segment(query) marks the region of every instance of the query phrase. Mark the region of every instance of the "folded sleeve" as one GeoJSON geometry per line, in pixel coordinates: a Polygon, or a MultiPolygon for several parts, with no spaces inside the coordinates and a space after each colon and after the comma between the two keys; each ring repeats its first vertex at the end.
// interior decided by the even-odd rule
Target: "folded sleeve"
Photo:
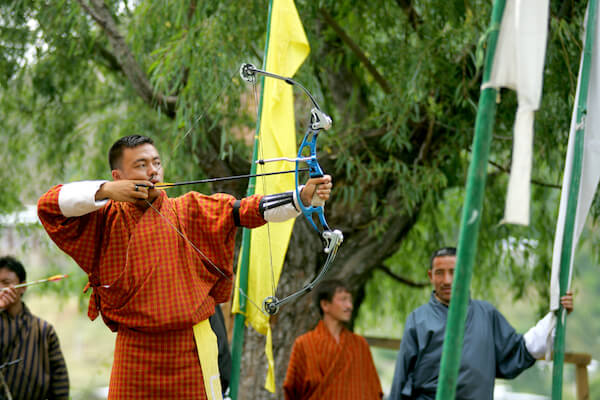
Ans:
{"type": "Polygon", "coordinates": [[[71,193],[61,199],[61,190],[69,185],[56,185],[38,199],[38,216],[45,230],[58,247],[73,258],[85,272],[90,273],[94,263],[99,261],[99,244],[101,237],[102,211],[104,206],[97,205],[92,206],[89,197],[90,187],[77,194],[71,192],[78,192],[73,185],[66,190],[71,193]],[[84,208],[89,212],[79,216],[71,215],[81,213],[84,208]],[[70,216],[65,215],[61,207],[61,202],[64,209],[70,216]],[[87,195],[82,194],[85,190],[89,191],[87,195]],[[84,200],[71,200],[77,197],[84,200]],[[87,196],[87,200],[82,199],[87,196]]]}

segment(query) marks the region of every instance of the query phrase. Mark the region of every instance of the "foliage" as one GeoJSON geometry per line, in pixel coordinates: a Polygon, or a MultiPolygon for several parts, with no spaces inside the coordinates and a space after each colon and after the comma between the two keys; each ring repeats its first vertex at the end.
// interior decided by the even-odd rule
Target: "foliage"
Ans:
{"type": "MultiPolygon", "coordinates": [[[[261,65],[267,13],[264,1],[141,1],[0,0],[0,130],[4,145],[0,149],[5,166],[0,173],[5,188],[0,195],[0,210],[7,213],[33,201],[48,187],[59,182],[87,178],[108,178],[105,151],[119,136],[138,132],[154,137],[167,167],[166,176],[169,181],[247,173],[255,121],[256,93],[237,76],[242,61],[261,65]],[[94,19],[99,2],[105,5],[121,36],[111,33],[94,19]],[[144,84],[152,88],[151,95],[143,93],[144,84]],[[132,55],[127,63],[122,52],[132,55]]],[[[481,62],[491,6],[490,0],[407,0],[358,2],[346,0],[296,0],[311,47],[311,55],[295,77],[320,99],[322,107],[334,117],[334,128],[320,139],[322,165],[335,179],[335,193],[328,205],[328,220],[344,231],[346,239],[333,272],[351,281],[358,293],[359,327],[376,326],[384,315],[389,316],[382,334],[397,336],[407,312],[427,298],[430,289],[407,289],[378,270],[381,265],[414,282],[427,282],[425,270],[432,249],[457,242],[464,184],[481,81],[481,62]],[[379,79],[369,71],[361,55],[383,76],[379,79]],[[354,51],[336,25],[354,42],[354,51]]],[[[520,297],[533,286],[542,299],[546,294],[559,191],[551,185],[560,185],[581,48],[581,34],[585,2],[552,0],[542,106],[537,113],[533,179],[531,222],[530,228],[501,225],[511,151],[516,95],[503,89],[497,115],[472,295],[491,299],[506,293],[496,291],[499,280],[510,288],[507,296],[520,297]]],[[[246,182],[200,187],[200,191],[224,190],[239,196],[244,193],[246,182]]],[[[303,130],[309,107],[304,98],[297,96],[296,112],[299,133],[303,130]]],[[[292,265],[313,272],[318,266],[292,265]]]]}

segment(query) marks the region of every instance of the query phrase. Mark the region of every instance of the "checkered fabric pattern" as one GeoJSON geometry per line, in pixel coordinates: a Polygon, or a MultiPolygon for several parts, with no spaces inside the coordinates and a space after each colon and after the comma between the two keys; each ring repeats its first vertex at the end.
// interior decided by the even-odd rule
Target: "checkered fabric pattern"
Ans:
{"type": "Polygon", "coordinates": [[[297,338],[293,346],[284,384],[285,400],[316,400],[323,399],[370,400],[381,399],[383,395],[381,386],[367,342],[364,338],[343,328],[338,343],[321,320],[315,329],[297,338]]]}
{"type": "MultiPolygon", "coordinates": [[[[152,209],[143,209],[131,203],[109,201],[103,208],[80,217],[64,217],[60,211],[58,197],[61,184],[49,190],[38,202],[38,214],[44,227],[54,242],[75,260],[88,275],[93,292],[87,313],[92,320],[101,314],[107,325],[118,333],[109,399],[143,399],[190,399],[204,398],[204,389],[188,384],[191,379],[202,382],[197,354],[194,349],[192,326],[213,314],[215,304],[229,300],[232,288],[234,245],[236,229],[232,214],[234,197],[224,194],[206,196],[193,191],[172,200],[163,191],[153,204],[163,216],[152,209]],[[219,272],[170,226],[165,217],[197,247],[219,268],[219,272]],[[147,376],[149,370],[161,372],[147,376]]],[[[243,226],[253,228],[265,223],[259,211],[260,195],[244,198],[240,206],[240,221],[243,226]]]]}

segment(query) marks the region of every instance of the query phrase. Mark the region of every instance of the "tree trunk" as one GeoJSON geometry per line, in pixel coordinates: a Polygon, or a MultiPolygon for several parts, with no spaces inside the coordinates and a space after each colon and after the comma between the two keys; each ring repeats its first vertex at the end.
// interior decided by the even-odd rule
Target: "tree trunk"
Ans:
{"type": "MultiPolygon", "coordinates": [[[[293,343],[297,337],[315,327],[320,317],[310,292],[296,301],[282,306],[279,311],[271,320],[273,336],[273,348],[276,371],[276,392],[274,396],[264,389],[267,367],[266,357],[264,353],[265,337],[256,333],[252,328],[246,329],[241,370],[241,376],[238,400],[283,399],[282,388],[293,343]]],[[[328,278],[343,278],[353,292],[358,293],[363,290],[369,274],[396,250],[398,241],[410,230],[417,216],[400,215],[395,217],[390,229],[380,240],[373,240],[366,230],[347,233],[334,264],[328,274],[328,278]]],[[[300,216],[295,225],[286,259],[277,290],[277,294],[280,298],[297,290],[314,278],[320,269],[325,258],[322,251],[322,245],[316,233],[300,216]]],[[[362,301],[362,297],[358,296],[355,300],[362,301]]],[[[356,312],[360,304],[355,304],[356,312]]],[[[332,227],[337,226],[333,220],[332,227]]]]}
{"type": "MultiPolygon", "coordinates": [[[[264,389],[267,367],[266,357],[264,353],[265,337],[258,334],[251,328],[246,328],[241,373],[241,379],[238,400],[271,399],[283,399],[281,388],[284,380],[292,344],[297,336],[313,328],[318,320],[319,315],[312,302],[312,296],[307,294],[296,301],[283,305],[277,314],[271,318],[276,375],[277,394],[272,395],[264,389]]],[[[277,290],[277,296],[281,298],[298,290],[305,284],[312,280],[320,268],[322,248],[321,242],[316,232],[304,221],[299,218],[294,228],[285,262],[277,290]]]]}

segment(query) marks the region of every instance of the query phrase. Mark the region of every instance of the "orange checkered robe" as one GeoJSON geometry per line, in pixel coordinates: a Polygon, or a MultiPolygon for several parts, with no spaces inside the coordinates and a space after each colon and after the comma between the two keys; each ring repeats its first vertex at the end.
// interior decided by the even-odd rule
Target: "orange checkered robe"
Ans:
{"type": "MultiPolygon", "coordinates": [[[[61,184],[49,190],[38,202],[38,213],[44,227],[54,242],[75,260],[88,275],[93,292],[89,303],[88,316],[93,320],[101,313],[105,322],[117,335],[113,367],[110,380],[109,399],[205,399],[202,374],[193,335],[192,326],[208,317],[214,312],[215,304],[228,301],[232,290],[235,226],[232,214],[234,198],[224,194],[205,196],[193,191],[173,200],[163,192],[152,204],[209,258],[227,277],[217,271],[153,209],[143,209],[131,203],[109,201],[103,208],[79,217],[64,217],[59,209],[58,198],[61,184]]],[[[261,196],[257,195],[242,199],[239,211],[241,225],[251,229],[266,223],[259,210],[261,196]]]]}
{"type": "Polygon", "coordinates": [[[364,338],[343,328],[338,343],[321,320],[315,329],[297,338],[293,346],[285,380],[283,387],[286,400],[314,400],[325,399],[364,400],[381,399],[383,395],[381,386],[367,342],[364,338]]]}

